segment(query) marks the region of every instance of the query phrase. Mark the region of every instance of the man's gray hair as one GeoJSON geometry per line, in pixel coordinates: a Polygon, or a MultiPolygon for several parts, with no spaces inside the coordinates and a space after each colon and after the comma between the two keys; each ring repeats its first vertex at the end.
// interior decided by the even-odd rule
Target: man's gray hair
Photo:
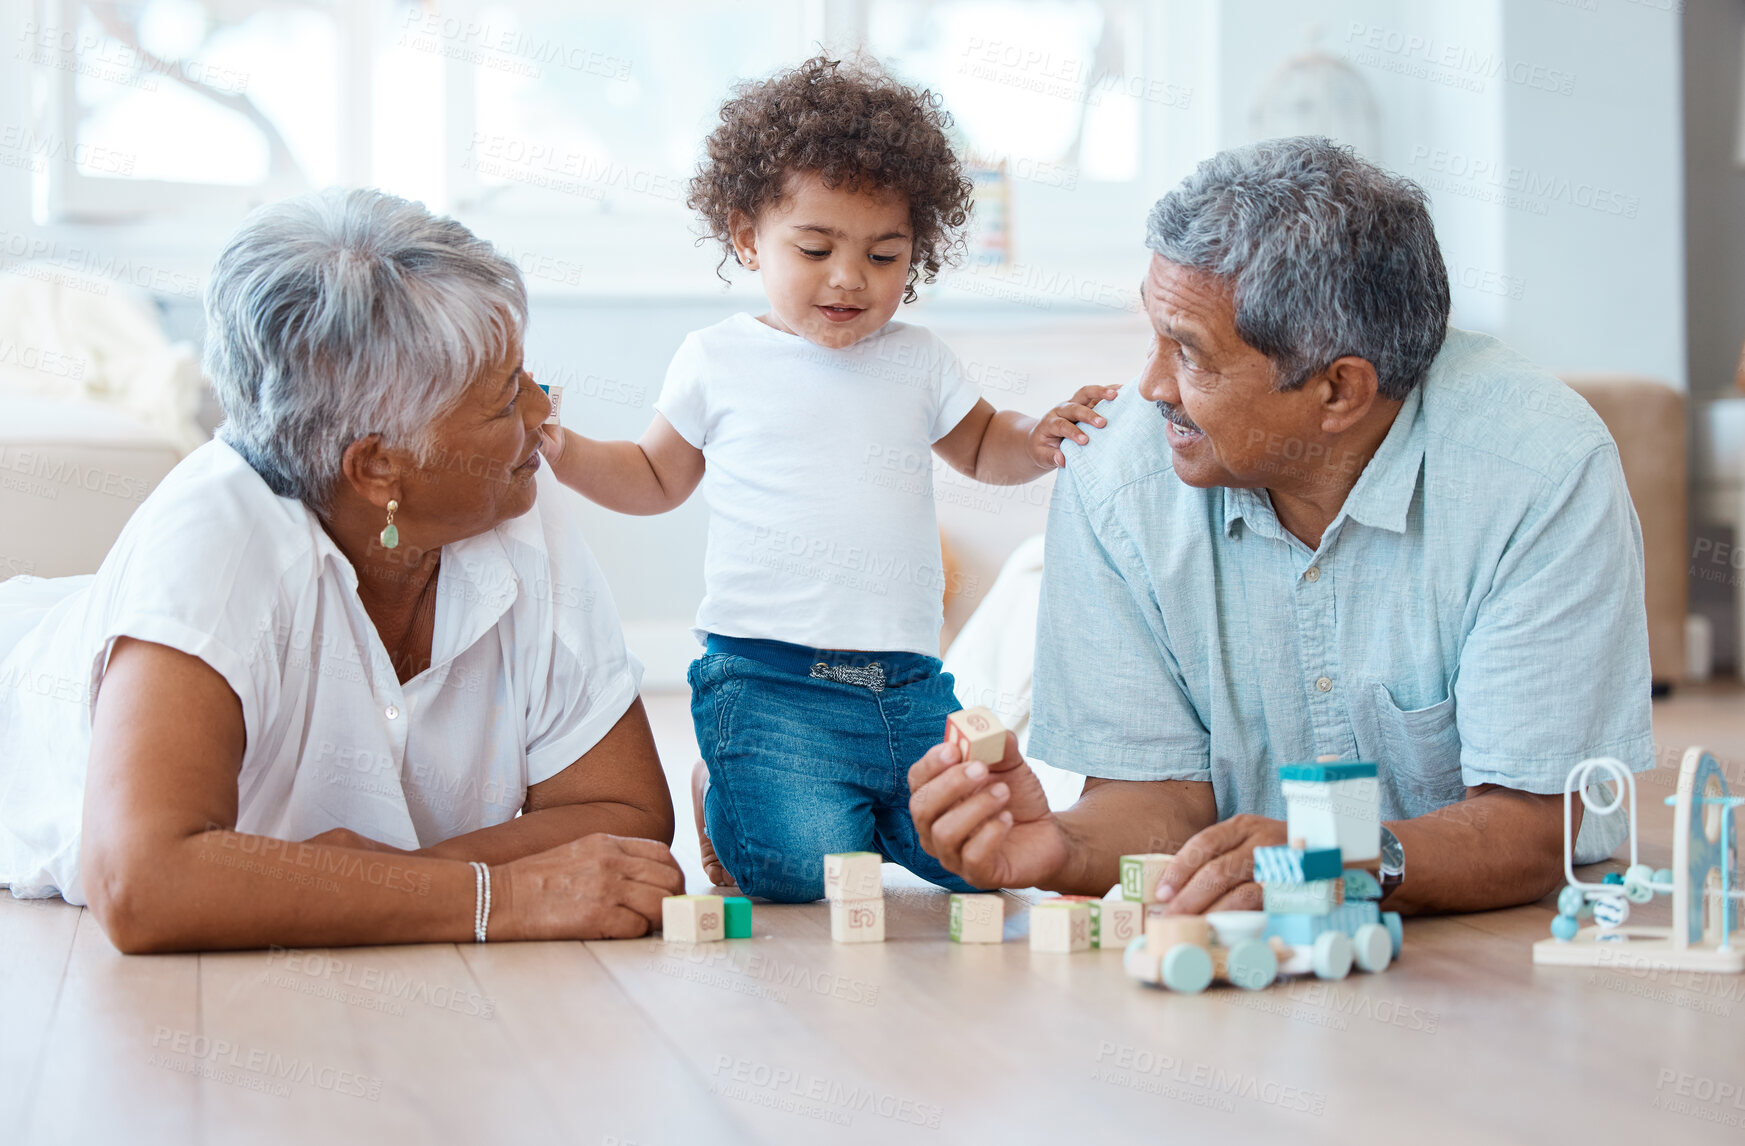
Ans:
{"type": "Polygon", "coordinates": [[[372,434],[429,462],[432,425],[451,410],[482,370],[503,361],[526,327],[526,292],[517,266],[456,221],[431,214],[423,205],[372,190],[329,189],[269,204],[250,215],[219,257],[206,292],[205,366],[226,416],[218,435],[240,453],[276,493],[325,510],[340,474],[342,454],[352,442],[372,434]]]}
{"type": "Polygon", "coordinates": [[[1382,396],[1402,400],[1424,378],[1446,335],[1450,305],[1448,278],[1423,192],[1414,182],[1389,174],[1326,138],[1305,136],[1271,140],[1219,153],[1205,161],[1175,189],[1158,201],[1149,216],[1147,246],[1171,262],[1214,274],[1233,288],[1237,334],[1273,361],[1281,390],[1295,389],[1343,355],[1361,356],[1375,367],[1382,396]]]}

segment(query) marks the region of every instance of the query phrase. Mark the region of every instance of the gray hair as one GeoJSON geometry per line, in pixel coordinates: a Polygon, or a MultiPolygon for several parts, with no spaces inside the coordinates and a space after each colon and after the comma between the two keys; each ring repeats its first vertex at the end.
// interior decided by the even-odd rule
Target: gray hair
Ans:
{"type": "Polygon", "coordinates": [[[1174,190],[1158,201],[1149,216],[1147,246],[1171,262],[1214,274],[1233,287],[1237,335],[1274,362],[1280,390],[1295,389],[1343,355],[1363,357],[1375,367],[1382,396],[1402,400],[1424,378],[1446,335],[1450,305],[1448,277],[1422,190],[1414,182],[1391,175],[1324,137],[1303,136],[1271,140],[1220,153],[1206,160],[1174,190]]]}
{"type": "Polygon", "coordinates": [[[242,455],[276,493],[326,509],[348,445],[372,433],[428,463],[433,423],[454,407],[481,371],[503,360],[526,326],[526,292],[517,266],[453,219],[434,216],[422,205],[373,190],[329,189],[276,202],[251,213],[217,260],[206,293],[205,367],[226,416],[218,435],[242,455]]]}

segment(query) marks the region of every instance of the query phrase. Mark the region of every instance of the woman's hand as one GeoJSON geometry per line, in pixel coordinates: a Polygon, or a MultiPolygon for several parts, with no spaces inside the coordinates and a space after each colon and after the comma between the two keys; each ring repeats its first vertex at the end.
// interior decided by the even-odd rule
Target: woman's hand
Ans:
{"type": "Polygon", "coordinates": [[[1089,445],[1089,438],[1076,424],[1083,422],[1100,428],[1106,425],[1105,419],[1094,412],[1094,406],[1101,401],[1114,399],[1118,394],[1121,386],[1090,386],[1082,388],[1069,400],[1060,404],[1039,420],[1029,435],[1029,450],[1037,464],[1049,468],[1064,467],[1064,455],[1060,448],[1063,439],[1070,438],[1081,445],[1089,445]]]}
{"type": "Polygon", "coordinates": [[[597,833],[492,868],[494,904],[487,938],[507,940],[570,940],[641,937],[660,924],[663,897],[685,893],[684,875],[666,845],[655,841],[597,833]]]}

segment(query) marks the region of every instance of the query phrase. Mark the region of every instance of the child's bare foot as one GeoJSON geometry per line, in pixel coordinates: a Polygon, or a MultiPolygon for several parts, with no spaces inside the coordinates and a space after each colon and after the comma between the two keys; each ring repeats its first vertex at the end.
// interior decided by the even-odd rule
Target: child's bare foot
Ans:
{"type": "Polygon", "coordinates": [[[709,784],[707,764],[700,758],[694,766],[691,779],[691,790],[695,825],[698,837],[705,876],[716,887],[733,886],[733,881],[718,858],[706,831],[704,804],[709,784]]]}

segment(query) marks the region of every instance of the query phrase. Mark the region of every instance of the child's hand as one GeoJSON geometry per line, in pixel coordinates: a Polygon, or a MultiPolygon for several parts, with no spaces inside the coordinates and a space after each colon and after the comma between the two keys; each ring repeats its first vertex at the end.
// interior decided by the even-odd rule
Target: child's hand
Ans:
{"type": "Polygon", "coordinates": [[[1095,413],[1093,408],[1098,402],[1115,398],[1121,386],[1110,386],[1092,386],[1081,388],[1071,399],[1057,406],[1040,420],[1029,435],[1029,445],[1032,456],[1040,466],[1052,468],[1064,467],[1065,462],[1060,446],[1063,439],[1070,438],[1081,445],[1088,445],[1089,438],[1076,424],[1084,421],[1100,428],[1106,425],[1105,419],[1095,413]]]}
{"type": "Polygon", "coordinates": [[[566,439],[563,427],[558,424],[545,424],[540,427],[541,438],[539,448],[547,463],[554,466],[558,463],[564,451],[566,439]]]}

